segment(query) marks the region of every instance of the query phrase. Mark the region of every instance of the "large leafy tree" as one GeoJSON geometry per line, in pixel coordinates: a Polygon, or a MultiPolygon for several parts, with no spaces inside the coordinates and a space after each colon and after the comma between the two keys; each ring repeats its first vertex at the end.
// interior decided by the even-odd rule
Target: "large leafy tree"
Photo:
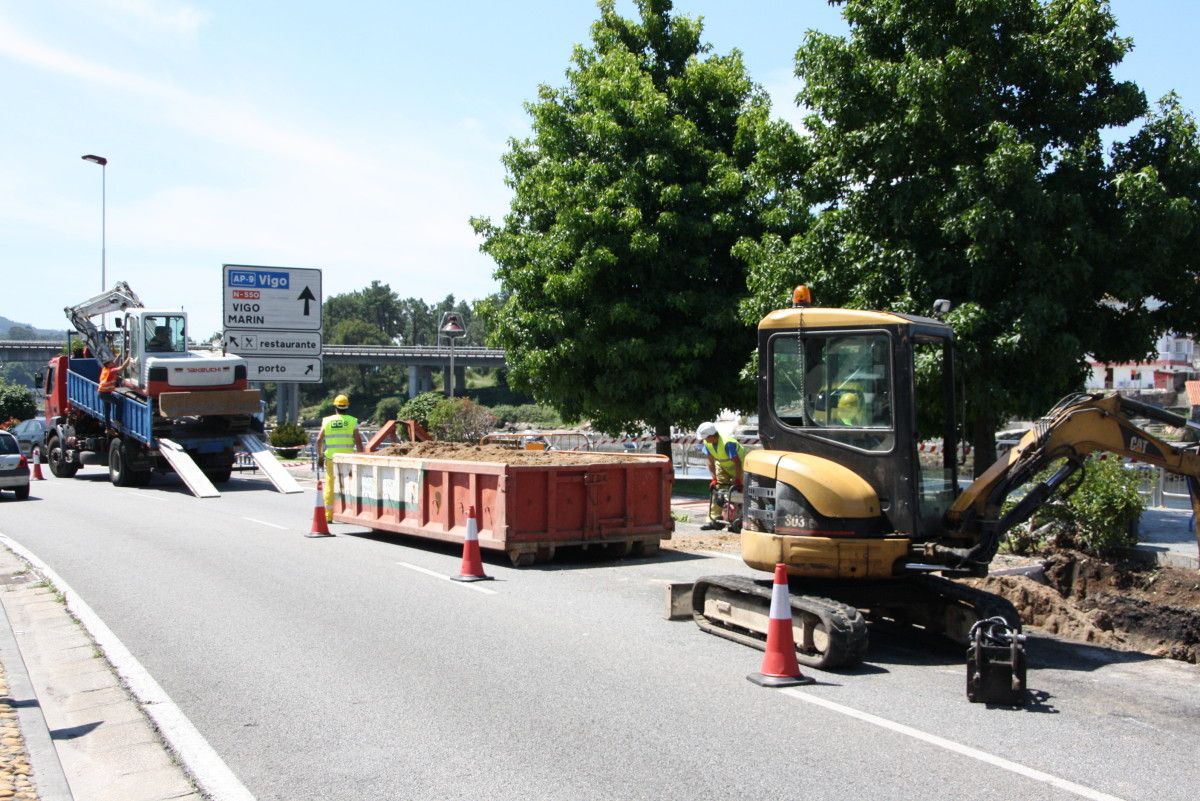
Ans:
{"type": "Polygon", "coordinates": [[[589,46],[576,46],[563,88],[540,87],[537,101],[526,105],[532,121],[533,136],[513,143],[503,162],[515,197],[501,226],[483,218],[471,221],[484,240],[481,249],[495,260],[502,292],[487,305],[492,342],[506,349],[510,383],[572,419],[589,418],[603,431],[628,431],[648,422],[662,438],[673,423],[689,425],[746,399],[737,374],[753,344],[753,332],[737,318],[737,303],[746,293],[745,266],[730,255],[739,237],[759,234],[761,226],[753,168],[762,137],[771,133],[767,96],[750,81],[738,52],[717,56],[701,40],[701,21],[672,14],[671,0],[637,0],[638,19],[616,15],[613,0],[601,0],[589,46]]]}
{"type": "Polygon", "coordinates": [[[1142,358],[1163,330],[1195,331],[1200,292],[1196,283],[1200,149],[1194,121],[1170,95],[1129,140],[1104,150],[1101,133],[1146,116],[1146,99],[1134,84],[1114,79],[1113,69],[1130,48],[1103,0],[841,0],[851,30],[847,38],[809,32],[797,54],[798,102],[812,112],[806,119],[810,151],[780,162],[805,169],[782,174],[784,184],[808,197],[820,212],[814,225],[791,238],[770,236],[744,243],[739,253],[750,263],[755,299],[743,307],[748,319],[777,304],[785,288],[802,279],[815,286],[820,302],[927,314],[937,297],[953,301],[967,422],[980,469],[994,460],[994,430],[1007,414],[1036,415],[1064,394],[1081,386],[1087,353],[1106,361],[1142,358]]]}

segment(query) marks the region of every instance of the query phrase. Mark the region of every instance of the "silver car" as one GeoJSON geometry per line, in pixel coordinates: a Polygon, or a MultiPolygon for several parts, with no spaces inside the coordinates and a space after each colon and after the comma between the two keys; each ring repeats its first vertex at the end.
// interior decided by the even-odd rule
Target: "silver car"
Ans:
{"type": "Polygon", "coordinates": [[[5,431],[0,431],[0,490],[12,490],[19,501],[28,498],[30,491],[30,474],[26,457],[22,454],[16,438],[11,434],[5,431]]]}

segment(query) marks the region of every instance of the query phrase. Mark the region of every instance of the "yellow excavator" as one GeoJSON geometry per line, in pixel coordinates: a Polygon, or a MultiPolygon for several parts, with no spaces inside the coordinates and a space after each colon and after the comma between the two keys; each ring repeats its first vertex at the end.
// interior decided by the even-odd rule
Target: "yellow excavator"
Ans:
{"type": "MultiPolygon", "coordinates": [[[[797,657],[802,664],[823,668],[845,667],[862,660],[868,647],[867,619],[885,619],[917,625],[969,643],[978,622],[1001,618],[1012,632],[1020,632],[1020,617],[1008,601],[945,577],[985,575],[1005,532],[1028,518],[1072,478],[1081,479],[1087,455],[1103,450],[1186,475],[1193,506],[1200,515],[1200,456],[1195,447],[1170,444],[1132,423],[1134,416],[1180,427],[1196,424],[1160,408],[1116,396],[1076,394],[1063,399],[1010,450],[964,490],[959,487],[952,328],[939,319],[887,312],[815,307],[806,287],[796,288],[792,307],[771,312],[760,322],[758,332],[758,423],[763,448],[746,455],[741,552],[747,565],[767,573],[783,562],[789,574],[797,657]],[[1058,462],[1062,465],[1006,511],[1005,501],[1015,491],[1058,462]]],[[[698,580],[692,590],[693,618],[706,631],[760,648],[764,645],[771,594],[770,583],[739,576],[712,576],[698,580]]],[[[948,311],[949,303],[939,300],[934,313],[948,311]]]]}

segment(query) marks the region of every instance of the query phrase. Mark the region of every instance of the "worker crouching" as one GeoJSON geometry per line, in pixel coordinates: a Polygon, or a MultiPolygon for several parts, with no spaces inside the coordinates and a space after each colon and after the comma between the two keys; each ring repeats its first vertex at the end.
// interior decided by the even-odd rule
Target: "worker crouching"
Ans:
{"type": "Polygon", "coordinates": [[[697,437],[703,442],[711,479],[710,484],[711,498],[707,522],[700,527],[704,530],[713,530],[721,528],[722,505],[716,499],[723,492],[727,497],[730,491],[741,492],[743,488],[745,448],[742,444],[721,434],[712,422],[704,422],[697,428],[697,437]]]}
{"type": "Polygon", "coordinates": [[[349,405],[349,397],[340,393],[334,400],[335,414],[323,418],[316,445],[320,463],[324,465],[325,477],[323,489],[323,497],[326,521],[332,523],[333,511],[334,481],[334,467],[333,456],[339,453],[363,452],[363,441],[359,431],[357,419],[345,412],[349,405]]]}

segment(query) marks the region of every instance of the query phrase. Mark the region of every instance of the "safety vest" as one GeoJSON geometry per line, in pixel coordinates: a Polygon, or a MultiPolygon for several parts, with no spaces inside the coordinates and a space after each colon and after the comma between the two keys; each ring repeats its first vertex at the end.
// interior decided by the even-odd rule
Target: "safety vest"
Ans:
{"type": "Polygon", "coordinates": [[[704,439],[705,450],[716,462],[720,469],[729,473],[735,473],[733,461],[727,454],[727,443],[733,443],[736,447],[736,453],[738,460],[744,462],[745,454],[745,447],[735,440],[726,437],[718,432],[718,441],[715,445],[704,439]]]}
{"type": "Polygon", "coordinates": [[[358,423],[357,419],[349,415],[341,414],[335,414],[323,419],[322,424],[322,432],[324,436],[324,453],[328,457],[338,453],[354,452],[354,432],[358,423]]]}
{"type": "Polygon", "coordinates": [[[112,393],[116,389],[119,372],[119,368],[115,367],[104,366],[101,370],[100,375],[98,392],[103,393],[112,393]]]}

